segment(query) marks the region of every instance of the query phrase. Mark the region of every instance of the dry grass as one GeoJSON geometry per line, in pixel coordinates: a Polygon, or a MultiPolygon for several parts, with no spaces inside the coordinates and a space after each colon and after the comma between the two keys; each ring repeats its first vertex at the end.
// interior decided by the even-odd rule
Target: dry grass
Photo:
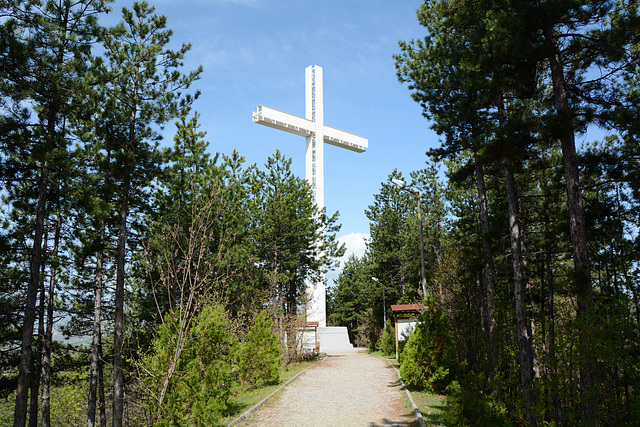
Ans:
{"type": "Polygon", "coordinates": [[[242,389],[238,390],[236,395],[231,400],[231,406],[233,413],[220,422],[227,424],[251,408],[278,389],[282,385],[299,373],[317,363],[317,359],[312,361],[303,361],[290,364],[285,368],[281,369],[281,381],[279,384],[266,386],[250,389],[242,389]]]}

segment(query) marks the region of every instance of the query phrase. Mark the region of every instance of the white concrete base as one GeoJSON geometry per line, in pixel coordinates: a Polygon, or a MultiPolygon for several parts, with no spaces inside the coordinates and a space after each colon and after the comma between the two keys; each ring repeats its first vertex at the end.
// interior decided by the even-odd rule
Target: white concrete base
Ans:
{"type": "Polygon", "coordinates": [[[345,327],[319,327],[317,331],[318,335],[318,340],[320,344],[320,351],[323,352],[335,350],[342,350],[353,349],[353,345],[350,343],[347,328],[345,327]]]}

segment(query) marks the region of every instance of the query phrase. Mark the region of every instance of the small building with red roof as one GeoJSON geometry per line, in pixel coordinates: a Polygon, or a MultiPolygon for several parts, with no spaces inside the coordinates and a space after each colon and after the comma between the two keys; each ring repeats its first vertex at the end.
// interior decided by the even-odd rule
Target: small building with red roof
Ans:
{"type": "Polygon", "coordinates": [[[425,309],[424,304],[405,304],[391,305],[391,309],[395,324],[396,352],[396,359],[398,356],[399,342],[406,340],[411,332],[415,327],[419,316],[425,309]]]}

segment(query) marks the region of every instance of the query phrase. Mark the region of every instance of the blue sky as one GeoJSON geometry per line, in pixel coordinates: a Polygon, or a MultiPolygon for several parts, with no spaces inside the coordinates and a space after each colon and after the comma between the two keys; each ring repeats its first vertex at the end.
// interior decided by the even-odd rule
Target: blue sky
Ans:
{"type": "MultiPolygon", "coordinates": [[[[368,220],[364,213],[390,172],[396,168],[406,175],[425,166],[426,151],[439,141],[421,114],[421,107],[411,99],[408,87],[397,80],[392,54],[399,53],[398,41],[423,37],[426,31],[417,23],[416,12],[422,1],[414,0],[150,0],[158,13],[168,16],[168,27],[174,29],[174,43],[191,42],[193,46],[185,62],[185,71],[203,65],[204,71],[196,86],[203,93],[193,108],[201,114],[201,129],[207,132],[211,152],[229,154],[235,149],[251,164],[263,165],[277,148],[293,161],[294,173],[304,178],[305,142],[303,138],[253,123],[251,118],[256,106],[263,105],[304,117],[304,71],[308,65],[321,65],[324,75],[324,124],[369,138],[369,150],[360,154],[331,146],[325,146],[325,203],[329,213],[340,211],[341,237],[355,253],[363,249],[362,238],[368,234],[368,220]]],[[[120,7],[132,5],[132,0],[118,0],[108,19],[120,18],[120,7]]],[[[171,144],[173,126],[168,126],[165,143],[171,144]]]]}

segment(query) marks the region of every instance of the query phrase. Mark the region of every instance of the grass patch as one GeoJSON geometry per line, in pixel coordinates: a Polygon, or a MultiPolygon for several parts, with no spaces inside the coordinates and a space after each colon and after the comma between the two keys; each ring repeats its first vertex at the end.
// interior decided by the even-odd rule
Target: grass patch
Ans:
{"type": "Polygon", "coordinates": [[[230,403],[233,413],[226,417],[220,422],[226,425],[271,394],[282,385],[301,372],[318,362],[318,360],[303,361],[290,364],[285,368],[280,369],[281,382],[279,384],[260,387],[252,389],[239,389],[233,398],[231,398],[230,403]]]}
{"type": "MultiPolygon", "coordinates": [[[[446,402],[446,396],[434,394],[423,390],[410,390],[412,398],[420,411],[427,426],[446,426],[443,418],[446,402]]],[[[379,356],[390,362],[395,368],[399,370],[400,366],[394,356],[390,356],[384,355],[380,352],[374,352],[370,354],[379,356]]]]}
{"type": "Polygon", "coordinates": [[[418,407],[427,426],[444,426],[446,425],[443,418],[446,402],[446,396],[438,395],[423,391],[414,391],[416,390],[410,392],[415,403],[418,407]]]}
{"type": "Polygon", "coordinates": [[[395,355],[392,355],[384,354],[382,351],[378,350],[372,352],[367,350],[366,350],[362,352],[365,352],[372,355],[381,357],[387,360],[389,360],[393,362],[395,361],[395,355]]]}

